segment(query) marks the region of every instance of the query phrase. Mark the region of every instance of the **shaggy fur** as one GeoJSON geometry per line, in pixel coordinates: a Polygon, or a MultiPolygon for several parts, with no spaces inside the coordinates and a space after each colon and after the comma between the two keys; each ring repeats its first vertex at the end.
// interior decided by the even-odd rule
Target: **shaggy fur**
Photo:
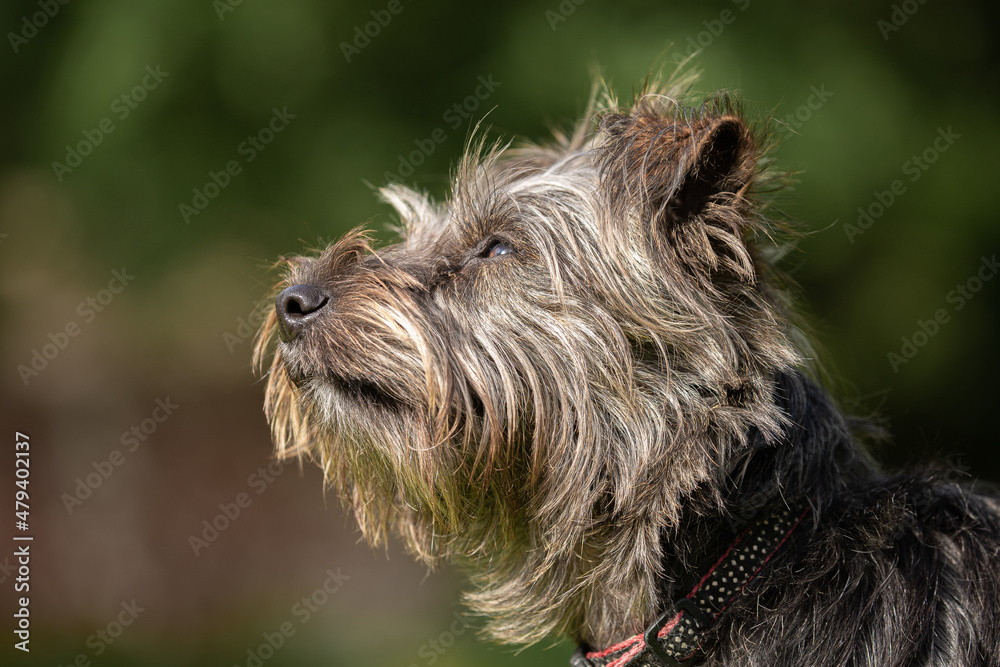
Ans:
{"type": "Polygon", "coordinates": [[[402,242],[374,251],[364,232],[352,232],[316,256],[289,258],[280,288],[304,284],[323,297],[320,308],[306,307],[292,332],[273,311],[259,336],[258,361],[268,353],[271,335],[283,328],[270,368],[265,405],[280,455],[313,455],[356,516],[366,538],[377,545],[392,531],[425,563],[450,558],[469,572],[474,590],[465,597],[472,609],[487,616],[487,630],[501,642],[530,643],[557,634],[598,648],[641,631],[729,543],[729,526],[782,498],[806,497],[811,518],[705,637],[701,650],[712,665],[996,665],[1000,659],[1000,504],[929,471],[884,475],[859,446],[859,435],[809,370],[809,351],[788,307],[787,291],[773,268],[781,229],[768,217],[767,194],[779,183],[768,169],[769,130],[754,130],[735,100],[723,93],[690,107],[689,81],[648,85],[628,109],[606,94],[574,131],[545,146],[471,148],[457,169],[450,198],[441,204],[397,184],[381,191],[403,222],[402,242]]]}

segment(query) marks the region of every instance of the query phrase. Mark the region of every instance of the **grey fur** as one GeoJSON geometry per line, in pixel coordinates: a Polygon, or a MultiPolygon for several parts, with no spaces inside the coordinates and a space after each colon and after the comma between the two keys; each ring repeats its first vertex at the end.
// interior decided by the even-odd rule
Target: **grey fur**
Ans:
{"type": "MultiPolygon", "coordinates": [[[[600,647],[641,631],[668,602],[678,583],[696,574],[726,524],[784,496],[805,495],[813,506],[811,523],[713,630],[703,646],[711,664],[998,664],[998,504],[925,472],[887,477],[865,454],[849,422],[813,377],[805,338],[795,325],[784,284],[771,264],[785,234],[768,216],[767,195],[779,182],[769,169],[767,127],[754,131],[737,103],[724,93],[692,107],[688,80],[648,84],[628,109],[606,94],[574,131],[548,144],[507,149],[473,144],[457,170],[450,199],[440,205],[401,185],[383,189],[383,197],[400,213],[403,241],[375,251],[361,231],[349,234],[315,257],[290,259],[281,286],[313,285],[330,300],[294,340],[278,343],[269,373],[266,408],[281,455],[313,455],[354,513],[366,537],[377,545],[394,529],[416,557],[429,564],[450,557],[471,575],[470,608],[485,615],[491,636],[508,643],[531,643],[555,634],[600,647]],[[489,257],[498,241],[512,252],[489,257]]],[[[262,360],[279,320],[273,313],[261,333],[256,355],[262,360]]]]}

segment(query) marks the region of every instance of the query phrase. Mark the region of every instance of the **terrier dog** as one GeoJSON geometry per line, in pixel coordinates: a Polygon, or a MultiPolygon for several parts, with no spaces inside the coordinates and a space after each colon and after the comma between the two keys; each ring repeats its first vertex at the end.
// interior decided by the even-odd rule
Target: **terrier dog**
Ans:
{"type": "Polygon", "coordinates": [[[402,220],[402,242],[375,250],[364,232],[354,231],[314,256],[289,258],[274,310],[262,328],[255,353],[259,364],[278,333],[264,403],[280,455],[313,455],[375,545],[394,531],[421,562],[451,559],[468,572],[473,589],[465,599],[497,641],[519,644],[565,635],[581,646],[570,660],[579,667],[658,665],[997,665],[1000,661],[1000,503],[933,468],[890,474],[880,470],[863,446],[874,430],[844,415],[821,383],[775,262],[789,236],[767,206],[781,182],[768,157],[772,132],[749,121],[736,97],[722,92],[694,103],[689,78],[647,85],[624,109],[610,93],[595,95],[584,121],[546,144],[506,147],[471,141],[444,204],[396,184],[380,191],[402,220]]]}

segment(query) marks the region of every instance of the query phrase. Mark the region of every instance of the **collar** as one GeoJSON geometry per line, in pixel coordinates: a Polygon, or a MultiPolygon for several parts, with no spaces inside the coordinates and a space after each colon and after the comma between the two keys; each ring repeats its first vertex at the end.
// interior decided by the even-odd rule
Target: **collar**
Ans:
{"type": "Polygon", "coordinates": [[[571,667],[671,667],[696,665],[701,659],[695,659],[704,635],[785,543],[811,509],[807,501],[801,499],[752,521],[738,536],[695,585],[688,595],[674,602],[642,633],[600,651],[589,651],[583,647],[578,648],[570,660],[571,667]]]}

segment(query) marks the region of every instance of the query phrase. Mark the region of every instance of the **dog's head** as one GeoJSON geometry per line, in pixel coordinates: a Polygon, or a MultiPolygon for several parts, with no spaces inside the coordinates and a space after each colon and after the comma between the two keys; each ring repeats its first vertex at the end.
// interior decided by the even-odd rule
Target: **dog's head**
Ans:
{"type": "MultiPolygon", "coordinates": [[[[650,567],[626,569],[637,560],[657,562],[662,534],[678,519],[682,499],[719,477],[746,442],[750,427],[769,438],[782,422],[771,398],[773,375],[798,363],[780,297],[755,239],[772,231],[756,196],[764,179],[766,135],[752,131],[731,99],[721,94],[696,107],[685,106],[683,90],[649,86],[627,110],[608,100],[573,132],[549,145],[512,149],[473,147],[461,161],[448,199],[439,205],[418,192],[393,184],[381,192],[402,218],[402,241],[375,251],[363,232],[352,232],[315,256],[289,259],[275,306],[259,337],[258,359],[276,333],[278,340],[268,379],[266,407],[280,454],[313,454],[355,513],[368,538],[378,542],[394,526],[419,557],[456,556],[479,573],[478,609],[501,615],[502,600],[570,582],[568,589],[582,591],[602,576],[649,577],[650,567]]],[[[529,629],[508,618],[496,635],[517,641],[536,639],[563,621],[539,622],[540,608],[529,629]]]]}

